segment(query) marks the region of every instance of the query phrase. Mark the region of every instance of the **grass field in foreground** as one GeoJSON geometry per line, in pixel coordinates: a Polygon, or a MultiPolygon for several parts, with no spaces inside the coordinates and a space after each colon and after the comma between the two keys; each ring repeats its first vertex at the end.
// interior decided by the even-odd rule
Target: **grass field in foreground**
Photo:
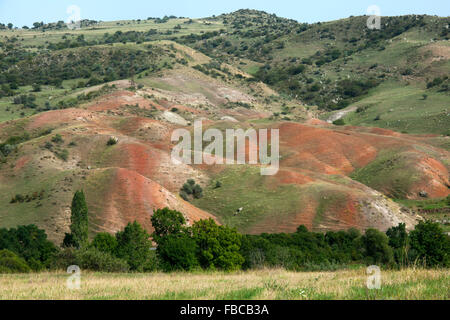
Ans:
{"type": "Polygon", "coordinates": [[[298,273],[279,270],[267,270],[233,273],[218,273],[126,274],[81,273],[81,288],[77,290],[69,290],[66,286],[68,275],[62,272],[12,275],[0,275],[0,299],[89,299],[93,300],[116,299],[201,300],[207,299],[220,300],[258,300],[262,299],[301,300],[334,299],[364,300],[369,299],[425,299],[446,300],[450,299],[450,281],[449,270],[433,270],[407,269],[400,271],[381,271],[381,290],[368,290],[366,286],[367,278],[365,267],[360,269],[331,272],[306,272],[298,273]]]}

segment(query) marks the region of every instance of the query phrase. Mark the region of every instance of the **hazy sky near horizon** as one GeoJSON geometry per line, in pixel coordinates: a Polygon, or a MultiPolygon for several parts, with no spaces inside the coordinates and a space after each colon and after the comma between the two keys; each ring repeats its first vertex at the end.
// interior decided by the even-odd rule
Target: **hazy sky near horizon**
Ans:
{"type": "Polygon", "coordinates": [[[80,8],[80,15],[82,19],[89,19],[106,21],[132,19],[145,19],[149,17],[161,17],[165,15],[171,15],[198,18],[227,13],[240,9],[257,9],[302,22],[313,22],[334,20],[348,17],[352,15],[362,15],[367,14],[367,8],[372,5],[377,5],[381,10],[381,16],[389,16],[411,14],[424,14],[444,16],[450,16],[450,0],[399,0],[348,0],[344,1],[332,0],[228,0],[221,1],[205,0],[166,0],[162,1],[150,0],[40,0],[36,1],[26,0],[0,0],[0,23],[6,23],[10,22],[19,27],[26,25],[31,26],[35,21],[54,22],[60,20],[67,21],[70,16],[66,9],[73,4],[80,8]]]}

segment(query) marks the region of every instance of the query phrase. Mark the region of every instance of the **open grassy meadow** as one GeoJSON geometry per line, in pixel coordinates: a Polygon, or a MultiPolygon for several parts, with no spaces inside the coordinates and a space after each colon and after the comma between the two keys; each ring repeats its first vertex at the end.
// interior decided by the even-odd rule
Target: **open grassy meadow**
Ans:
{"type": "Polygon", "coordinates": [[[411,300],[422,299],[445,300],[450,299],[450,270],[435,270],[407,269],[400,271],[381,271],[381,290],[368,290],[366,285],[367,277],[365,268],[354,269],[334,272],[304,272],[298,273],[281,270],[265,270],[235,273],[219,273],[127,274],[81,273],[81,288],[77,290],[69,290],[66,285],[69,275],[61,272],[9,275],[0,275],[0,299],[36,299],[105,300],[109,299],[177,300],[264,300],[268,299],[289,300],[388,300],[392,299],[411,300]]]}

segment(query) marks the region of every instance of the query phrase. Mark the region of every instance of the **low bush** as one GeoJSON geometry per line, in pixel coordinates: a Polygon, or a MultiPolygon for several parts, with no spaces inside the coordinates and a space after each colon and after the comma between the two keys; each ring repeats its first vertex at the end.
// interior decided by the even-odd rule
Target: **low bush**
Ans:
{"type": "Polygon", "coordinates": [[[180,190],[180,197],[184,199],[185,201],[189,201],[191,196],[195,199],[199,199],[203,197],[203,190],[199,184],[196,184],[195,180],[191,179],[189,179],[182,187],[180,190]]]}
{"type": "Polygon", "coordinates": [[[56,152],[55,153],[56,156],[60,159],[64,161],[67,161],[69,156],[69,151],[67,149],[63,149],[63,150],[56,152]]]}
{"type": "Polygon", "coordinates": [[[73,248],[66,248],[59,252],[53,261],[52,268],[65,270],[72,265],[77,265],[83,270],[110,272],[126,272],[130,269],[127,262],[108,253],[102,252],[94,248],[87,248],[78,250],[73,248]]]}
{"type": "Polygon", "coordinates": [[[118,143],[118,139],[114,137],[110,137],[107,142],[107,146],[112,146],[117,144],[118,143]]]}
{"type": "Polygon", "coordinates": [[[90,248],[88,249],[83,249],[76,252],[75,256],[77,260],[77,265],[82,269],[90,270],[94,271],[117,272],[127,272],[130,268],[126,261],[118,258],[108,253],[100,251],[94,248],[90,248]]]}
{"type": "Polygon", "coordinates": [[[341,126],[345,125],[345,121],[343,119],[340,119],[336,120],[332,123],[335,125],[341,126]]]}
{"type": "Polygon", "coordinates": [[[57,134],[50,140],[54,143],[63,143],[64,141],[61,135],[59,134],[57,134]]]}
{"type": "Polygon", "coordinates": [[[27,264],[25,260],[21,258],[13,252],[8,250],[0,250],[0,273],[26,273],[31,272],[31,269],[27,264]]]}

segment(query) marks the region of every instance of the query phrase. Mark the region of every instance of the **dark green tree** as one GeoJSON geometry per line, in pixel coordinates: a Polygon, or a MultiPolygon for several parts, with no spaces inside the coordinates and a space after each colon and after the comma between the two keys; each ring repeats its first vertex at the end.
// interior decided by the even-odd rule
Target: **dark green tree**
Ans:
{"type": "Polygon", "coordinates": [[[7,249],[17,254],[22,258],[26,260],[29,265],[35,270],[39,270],[49,265],[50,261],[56,253],[57,249],[55,245],[47,239],[47,236],[44,230],[39,229],[34,225],[29,225],[27,226],[21,226],[7,230],[8,229],[0,229],[0,250],[7,249]]]}
{"type": "Polygon", "coordinates": [[[128,224],[123,231],[118,232],[116,235],[117,243],[116,256],[126,261],[130,267],[131,270],[136,271],[143,271],[145,265],[150,257],[150,249],[152,246],[150,239],[150,235],[143,229],[137,221],[128,224]]]}
{"type": "Polygon", "coordinates": [[[72,201],[71,212],[71,225],[70,227],[74,242],[76,247],[78,248],[86,246],[88,243],[88,210],[85,198],[84,191],[76,191],[72,201]]]}
{"type": "Polygon", "coordinates": [[[420,222],[410,234],[411,258],[421,260],[425,265],[430,267],[441,266],[446,267],[450,266],[450,240],[449,236],[445,235],[440,225],[431,221],[427,221],[425,222],[420,222]]]}
{"type": "Polygon", "coordinates": [[[401,265],[405,265],[407,256],[408,244],[408,234],[406,230],[406,226],[403,222],[397,226],[389,228],[386,233],[389,239],[389,245],[393,248],[394,252],[394,257],[397,263],[401,265]]]}
{"type": "Polygon", "coordinates": [[[244,259],[240,252],[241,242],[242,236],[234,229],[229,228],[225,226],[219,226],[211,219],[207,220],[202,220],[195,223],[192,228],[193,237],[198,247],[198,259],[202,267],[208,269],[239,270],[244,262],[244,259]]]}
{"type": "Polygon", "coordinates": [[[63,240],[62,247],[65,248],[73,248],[77,247],[77,242],[76,242],[72,233],[65,233],[65,236],[63,240]]]}
{"type": "Polygon", "coordinates": [[[91,245],[98,250],[102,252],[111,254],[115,254],[115,253],[117,249],[117,239],[112,235],[108,233],[104,232],[96,234],[96,235],[93,240],[91,245]]]}
{"type": "Polygon", "coordinates": [[[188,234],[182,233],[177,234],[171,234],[161,238],[158,244],[157,253],[161,261],[161,265],[164,271],[168,272],[178,270],[183,270],[190,271],[199,265],[196,254],[197,254],[197,246],[195,240],[191,238],[188,234]]]}
{"type": "Polygon", "coordinates": [[[307,233],[309,232],[306,226],[302,225],[301,225],[298,227],[296,232],[299,233],[307,233]]]}
{"type": "Polygon", "coordinates": [[[181,213],[175,210],[171,210],[168,208],[161,209],[155,210],[153,215],[151,218],[152,225],[154,229],[152,236],[156,242],[163,237],[167,236],[167,235],[179,233],[183,231],[183,227],[186,223],[185,219],[181,213]]]}
{"type": "Polygon", "coordinates": [[[365,233],[361,238],[364,255],[368,263],[373,264],[391,264],[393,261],[393,251],[389,244],[389,240],[387,236],[383,233],[375,229],[367,229],[365,233]]]}

